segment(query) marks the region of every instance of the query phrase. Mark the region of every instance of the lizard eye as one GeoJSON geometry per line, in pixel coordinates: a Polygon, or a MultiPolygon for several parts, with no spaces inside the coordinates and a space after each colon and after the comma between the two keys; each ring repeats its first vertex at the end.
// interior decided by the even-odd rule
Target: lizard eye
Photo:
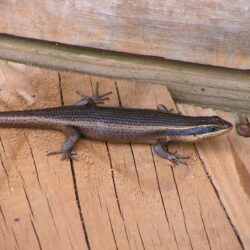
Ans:
{"type": "Polygon", "coordinates": [[[218,130],[218,127],[214,126],[210,128],[210,132],[214,132],[218,130]]]}
{"type": "Polygon", "coordinates": [[[210,130],[212,132],[216,131],[215,130],[215,127],[211,127],[210,130]]]}

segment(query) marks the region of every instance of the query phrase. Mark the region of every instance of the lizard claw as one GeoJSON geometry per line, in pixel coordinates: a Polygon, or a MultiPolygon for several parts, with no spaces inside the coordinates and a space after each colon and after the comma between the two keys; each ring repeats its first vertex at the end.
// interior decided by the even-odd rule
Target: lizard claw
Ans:
{"type": "Polygon", "coordinates": [[[55,151],[48,153],[47,156],[52,156],[53,155],[60,154],[62,152],[58,151],[55,151]]]}
{"type": "Polygon", "coordinates": [[[94,95],[91,97],[90,97],[93,101],[93,102],[97,104],[98,103],[102,103],[106,100],[109,100],[109,97],[106,96],[108,96],[113,93],[112,92],[112,91],[107,92],[101,95],[99,93],[99,82],[97,82],[96,85],[96,87],[94,95]]]}
{"type": "Polygon", "coordinates": [[[76,158],[77,153],[73,151],[67,151],[63,152],[59,151],[54,151],[56,152],[51,152],[46,155],[49,156],[58,154],[62,154],[61,160],[63,161],[64,160],[68,160],[66,161],[70,160],[77,161],[77,156],[76,158]]]}
{"type": "Polygon", "coordinates": [[[90,97],[83,94],[81,91],[77,90],[76,93],[77,94],[81,96],[82,98],[78,103],[77,101],[76,105],[83,106],[87,105],[90,106],[96,106],[98,104],[102,104],[105,102],[103,101],[109,100],[109,95],[113,93],[111,91],[103,94],[101,95],[99,95],[99,84],[97,81],[96,86],[96,88],[94,93],[93,96],[90,97]]]}
{"type": "Polygon", "coordinates": [[[188,156],[182,156],[177,153],[177,151],[173,152],[175,153],[169,153],[168,160],[172,161],[173,163],[177,165],[182,164],[187,166],[187,163],[184,161],[183,160],[191,158],[188,156]]]}
{"type": "Polygon", "coordinates": [[[61,160],[64,161],[62,160],[66,160],[69,161],[67,160],[77,161],[76,152],[73,152],[68,151],[61,153],[63,154],[61,160]]]}
{"type": "Polygon", "coordinates": [[[178,151],[173,152],[173,153],[168,151],[166,148],[166,144],[162,143],[163,142],[158,141],[153,147],[154,150],[156,154],[157,154],[161,157],[167,159],[177,165],[182,164],[187,166],[187,164],[184,160],[190,158],[187,156],[181,156],[176,152],[178,151]]]}

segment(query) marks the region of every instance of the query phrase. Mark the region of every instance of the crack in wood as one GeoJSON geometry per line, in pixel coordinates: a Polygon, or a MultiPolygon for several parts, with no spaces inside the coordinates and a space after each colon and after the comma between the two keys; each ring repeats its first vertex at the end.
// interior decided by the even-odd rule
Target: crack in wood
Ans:
{"type": "Polygon", "coordinates": [[[26,189],[26,184],[23,176],[20,170],[18,170],[18,172],[21,178],[22,182],[26,189]]]}
{"type": "MultiPolygon", "coordinates": [[[[129,145],[133,161],[134,165],[137,178],[138,185],[140,189],[141,192],[143,193],[141,186],[139,175],[136,162],[133,149],[132,146],[131,142],[129,145]]],[[[119,106],[120,107],[122,107],[122,103],[120,95],[118,85],[116,80],[115,82],[115,87],[118,100],[119,106]]],[[[126,235],[130,248],[131,249],[130,241],[129,240],[126,227],[125,222],[123,217],[124,226],[126,235]]],[[[127,172],[127,167],[125,159],[124,161],[126,170],[127,172]]],[[[142,244],[144,248],[144,242],[143,244],[142,237],[141,239],[142,243],[142,244]]],[[[141,237],[140,232],[138,230],[140,237],[141,237]]],[[[111,163],[111,158],[110,161],[111,163]]]]}
{"type": "Polygon", "coordinates": [[[101,209],[102,209],[102,205],[100,197],[99,190],[97,188],[97,192],[99,204],[101,209]]]}
{"type": "Polygon", "coordinates": [[[178,243],[174,229],[172,225],[171,226],[174,238],[177,248],[178,250],[179,248],[178,243]]]}
{"type": "Polygon", "coordinates": [[[6,167],[2,158],[2,156],[0,153],[0,160],[4,171],[6,176],[8,185],[8,190],[9,188],[10,193],[12,193],[12,191],[10,183],[9,175],[6,167]]]}
{"type": "Polygon", "coordinates": [[[111,159],[111,157],[108,144],[106,141],[106,146],[109,159],[109,163],[111,172],[111,174],[113,185],[114,190],[117,204],[121,218],[124,220],[123,215],[122,213],[120,204],[117,190],[114,176],[114,171],[111,159]]]}
{"type": "Polygon", "coordinates": [[[5,173],[8,180],[9,182],[9,176],[7,170],[7,168],[5,166],[4,162],[3,162],[1,154],[0,155],[0,160],[5,173]]]}
{"type": "Polygon", "coordinates": [[[59,71],[58,74],[58,79],[59,89],[60,95],[61,105],[64,106],[64,101],[62,89],[61,82],[61,75],[59,71]]]}
{"type": "Polygon", "coordinates": [[[106,141],[106,146],[108,155],[110,168],[111,172],[111,176],[114,190],[116,201],[118,207],[119,213],[122,219],[125,232],[126,236],[130,249],[131,249],[131,247],[127,231],[126,226],[126,225],[121,208],[120,204],[117,190],[116,185],[114,174],[114,171],[111,159],[111,157],[108,144],[106,141]]]}
{"type": "Polygon", "coordinates": [[[4,145],[1,137],[0,138],[0,143],[3,149],[4,153],[6,153],[4,145]]]}
{"type": "Polygon", "coordinates": [[[113,226],[111,220],[109,210],[107,206],[106,205],[107,214],[108,212],[108,217],[111,229],[111,230],[113,237],[116,248],[118,250],[118,248],[116,238],[114,232],[113,226]]]}
{"type": "Polygon", "coordinates": [[[84,235],[88,250],[91,250],[90,243],[88,236],[86,225],[85,223],[83,214],[80,202],[80,199],[77,186],[76,176],[72,160],[70,160],[71,173],[72,173],[74,189],[76,201],[80,218],[84,234],[84,235]]]}
{"type": "Polygon", "coordinates": [[[144,250],[145,250],[145,246],[141,233],[138,223],[136,221],[137,228],[139,235],[142,246],[144,250]]]}
{"type": "Polygon", "coordinates": [[[52,211],[49,201],[47,195],[46,191],[45,193],[45,196],[47,203],[50,214],[55,228],[58,238],[60,239],[60,236],[56,225],[54,217],[52,211]]]}
{"type": "Polygon", "coordinates": [[[10,192],[11,194],[12,192],[12,190],[11,189],[9,175],[7,169],[2,158],[2,156],[0,153],[0,160],[4,171],[7,179],[8,184],[8,188],[10,192]]]}
{"type": "Polygon", "coordinates": [[[69,240],[71,247],[71,249],[74,249],[70,235],[68,229],[66,227],[67,236],[69,240]]]}
{"type": "Polygon", "coordinates": [[[142,194],[143,194],[143,192],[141,186],[139,175],[136,162],[133,149],[132,146],[131,142],[129,145],[131,152],[132,157],[135,169],[136,174],[139,187],[142,194]]]}
{"type": "Polygon", "coordinates": [[[160,245],[162,245],[162,240],[160,236],[159,230],[156,230],[158,238],[159,238],[160,245]]]}
{"type": "Polygon", "coordinates": [[[123,162],[125,169],[124,177],[126,180],[127,182],[128,170],[128,169],[125,157],[123,155],[123,162]]]}
{"type": "Polygon", "coordinates": [[[197,197],[198,201],[200,214],[201,219],[203,226],[205,232],[209,247],[210,250],[212,249],[211,245],[207,231],[203,216],[202,211],[202,209],[200,201],[199,196],[197,197]]]}
{"type": "MultiPolygon", "coordinates": [[[[77,184],[75,171],[73,162],[70,158],[70,166],[73,183],[73,187],[75,195],[76,203],[78,210],[78,212],[80,219],[83,231],[84,236],[87,246],[88,250],[91,250],[90,242],[88,236],[87,230],[84,218],[83,213],[81,206],[80,199],[79,195],[78,190],[77,184]]],[[[61,101],[61,105],[64,106],[64,102],[62,86],[62,82],[60,72],[58,72],[58,84],[60,95],[61,101]]]]}
{"type": "MultiPolygon", "coordinates": [[[[138,184],[141,192],[143,193],[142,190],[140,180],[138,171],[135,158],[133,150],[132,145],[130,142],[129,145],[131,152],[134,165],[136,173],[138,184]]],[[[115,82],[115,87],[117,95],[119,106],[120,107],[122,107],[122,103],[120,95],[118,85],[116,80],[115,82]]],[[[125,165],[127,168],[126,164],[125,165]]]]}
{"type": "Polygon", "coordinates": [[[125,221],[123,221],[123,224],[126,236],[127,242],[128,240],[129,249],[131,249],[131,246],[130,241],[128,235],[128,234],[126,226],[125,221]]]}
{"type": "Polygon", "coordinates": [[[30,201],[25,187],[23,183],[23,187],[26,199],[31,213],[32,217],[35,218],[34,214],[30,201]]]}
{"type": "Polygon", "coordinates": [[[93,96],[95,93],[94,88],[94,84],[91,77],[89,75],[89,81],[91,86],[92,94],[93,96]]]}
{"type": "Polygon", "coordinates": [[[239,234],[228,213],[227,212],[226,207],[224,205],[222,200],[221,200],[219,192],[216,187],[214,183],[213,184],[213,180],[209,173],[205,163],[201,157],[199,153],[199,151],[196,145],[197,144],[194,144],[194,148],[198,157],[205,172],[207,177],[210,182],[212,187],[219,202],[230,224],[235,234],[237,239],[238,239],[239,244],[241,245],[242,249],[244,249],[244,246],[239,234]]]}
{"type": "Polygon", "coordinates": [[[13,235],[17,246],[18,248],[19,250],[20,248],[19,243],[18,243],[16,235],[13,228],[11,228],[12,230],[13,235]]]}
{"type": "Polygon", "coordinates": [[[3,236],[3,238],[6,238],[5,234],[0,224],[0,230],[3,236]]]}
{"type": "Polygon", "coordinates": [[[0,206],[0,212],[4,221],[5,226],[7,230],[8,231],[9,231],[8,226],[5,215],[4,214],[1,204],[0,206]]]}
{"type": "Polygon", "coordinates": [[[160,185],[159,178],[156,166],[154,155],[152,148],[153,147],[150,147],[151,151],[153,164],[156,178],[157,183],[157,187],[160,195],[161,201],[163,208],[165,216],[168,226],[170,233],[171,231],[171,230],[168,216],[165,205],[161,189],[160,185]]]}
{"type": "Polygon", "coordinates": [[[37,232],[33,222],[31,218],[30,217],[30,221],[35,235],[38,243],[39,249],[42,250],[41,241],[40,240],[37,232]]]}
{"type": "Polygon", "coordinates": [[[118,99],[119,107],[122,107],[122,104],[120,95],[118,87],[117,81],[115,81],[115,86],[117,94],[118,99]]]}
{"type": "Polygon", "coordinates": [[[134,244],[136,248],[136,250],[138,250],[138,248],[135,238],[133,238],[134,244]]]}
{"type": "Polygon", "coordinates": [[[174,182],[178,197],[179,202],[180,204],[182,215],[184,220],[184,224],[185,230],[187,234],[189,241],[191,249],[193,249],[192,241],[191,240],[187,227],[185,215],[183,208],[181,199],[180,195],[179,190],[175,176],[174,169],[173,171],[173,166],[171,166],[171,169],[174,182]]]}
{"type": "Polygon", "coordinates": [[[26,138],[27,143],[28,143],[31,155],[33,162],[34,167],[35,169],[36,175],[40,189],[42,192],[42,188],[41,185],[38,171],[37,166],[33,152],[32,148],[30,144],[28,136],[24,133],[24,134],[26,138]]]}

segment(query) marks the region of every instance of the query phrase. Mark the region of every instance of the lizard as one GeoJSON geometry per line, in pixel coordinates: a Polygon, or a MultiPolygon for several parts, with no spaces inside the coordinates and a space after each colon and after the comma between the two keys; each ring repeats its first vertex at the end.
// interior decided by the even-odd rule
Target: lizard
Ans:
{"type": "Polygon", "coordinates": [[[83,98],[74,105],[55,107],[51,108],[17,111],[8,111],[0,112],[0,127],[25,128],[33,128],[59,130],[63,132],[66,138],[60,150],[51,152],[47,155],[62,154],[61,160],[76,160],[76,154],[73,150],[75,145],[81,137],[89,139],[100,140],[107,142],[130,143],[142,143],[153,144],[153,149],[156,154],[161,157],[171,161],[176,164],[186,164],[185,160],[189,158],[188,156],[182,156],[176,152],[169,152],[166,146],[169,142],[194,142],[224,134],[231,130],[232,124],[217,116],[187,116],[171,112],[162,104],[158,105],[158,109],[143,109],[99,106],[110,97],[111,91],[101,95],[100,96],[97,83],[93,96],[87,96],[80,92],[76,92],[83,98]]]}

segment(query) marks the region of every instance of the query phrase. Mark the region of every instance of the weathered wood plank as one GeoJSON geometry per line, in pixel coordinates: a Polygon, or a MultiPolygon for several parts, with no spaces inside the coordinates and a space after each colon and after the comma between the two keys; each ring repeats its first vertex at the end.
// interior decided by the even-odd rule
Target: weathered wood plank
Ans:
{"type": "MultiPolygon", "coordinates": [[[[96,248],[101,244],[102,248],[112,249],[116,246],[120,248],[127,244],[133,249],[140,248],[176,249],[180,248],[185,249],[198,248],[209,249],[210,245],[215,248],[241,249],[230,224],[216,196],[212,187],[192,146],[183,147],[186,153],[191,154],[192,161],[188,168],[173,169],[167,162],[153,155],[150,147],[143,145],[118,145],[89,141],[79,143],[80,161],[73,163],[76,175],[76,180],[82,212],[86,215],[85,223],[91,247],[96,248]],[[111,233],[110,222],[114,233],[111,233]],[[95,227],[98,222],[99,227],[95,227]]],[[[120,102],[121,106],[132,107],[156,107],[157,103],[162,102],[169,106],[174,104],[168,101],[170,97],[165,86],[145,84],[128,84],[124,81],[114,81],[101,78],[87,77],[67,73],[61,75],[64,100],[68,104],[75,103],[74,89],[84,89],[85,93],[90,93],[96,82],[100,82],[103,91],[112,90],[114,95],[107,105],[117,106],[120,102]]]]}
{"type": "MultiPolygon", "coordinates": [[[[235,241],[234,234],[228,226],[228,222],[211,185],[201,166],[201,163],[192,145],[169,145],[171,151],[177,150],[181,155],[189,155],[191,159],[188,163],[188,167],[175,168],[162,159],[154,155],[150,156],[150,151],[144,146],[136,145],[132,145],[132,149],[134,153],[137,169],[141,169],[140,177],[145,178],[146,167],[151,168],[153,163],[155,170],[155,175],[164,210],[168,220],[169,225],[176,240],[177,248],[184,249],[191,247],[193,249],[211,249],[232,249],[241,247],[235,241]],[[223,235],[224,233],[230,235],[226,240],[223,235]],[[232,237],[234,238],[232,242],[227,241],[232,237]]],[[[176,108],[166,88],[163,86],[147,84],[142,85],[133,83],[130,88],[127,88],[127,83],[118,81],[118,89],[122,101],[122,105],[126,107],[151,108],[156,108],[158,104],[162,103],[171,108],[176,108]]],[[[119,155],[119,151],[114,155],[119,155]]],[[[152,172],[150,175],[152,179],[152,172]]]]}
{"type": "MultiPolygon", "coordinates": [[[[90,249],[129,249],[130,244],[123,218],[121,216],[117,202],[116,194],[114,184],[112,178],[112,168],[108,153],[107,147],[105,143],[83,140],[76,149],[78,153],[78,161],[72,163],[73,165],[75,175],[77,191],[79,196],[79,204],[84,215],[84,222],[86,226],[86,232],[89,242],[90,249]]],[[[95,79],[88,76],[84,76],[64,73],[65,74],[60,74],[61,78],[61,82],[64,104],[68,105],[76,102],[79,97],[74,93],[77,88],[88,95],[92,95],[92,83],[95,84],[95,79]]],[[[115,92],[115,88],[110,84],[108,80],[101,80],[106,86],[108,88],[115,92]]]]}
{"type": "MultiPolygon", "coordinates": [[[[250,248],[250,216],[249,212],[250,196],[250,188],[249,184],[250,178],[250,159],[249,154],[250,142],[250,138],[241,137],[237,135],[235,128],[230,134],[221,138],[216,138],[207,142],[197,144],[196,147],[203,163],[204,168],[205,168],[219,196],[222,203],[230,218],[230,219],[243,243],[245,249],[250,248]]],[[[181,112],[191,115],[212,115],[216,113],[211,110],[206,110],[199,108],[186,105],[178,105],[181,112]]],[[[218,112],[221,116],[235,124],[237,117],[229,113],[218,112]]]]}
{"type": "Polygon", "coordinates": [[[215,106],[225,110],[233,110],[250,113],[250,71],[236,70],[177,62],[143,57],[131,56],[119,53],[111,53],[95,50],[91,50],[50,43],[34,41],[30,41],[26,39],[16,38],[0,35],[0,58],[25,63],[64,70],[83,72],[95,75],[99,75],[118,78],[125,78],[137,81],[166,84],[175,100],[182,102],[201,104],[205,106],[215,106]]]}
{"type": "MultiPolygon", "coordinates": [[[[60,147],[63,137],[60,133],[54,133],[52,138],[50,131],[15,129],[1,129],[0,138],[0,212],[0,249],[74,249],[87,249],[87,246],[79,213],[75,196],[74,185],[69,162],[58,162],[55,158],[46,156],[48,152],[60,147]]],[[[45,70],[41,71],[33,69],[25,73],[31,76],[32,91],[36,97],[36,108],[61,105],[59,86],[58,73],[45,70]]],[[[16,108],[23,109],[23,102],[16,102],[16,108]]]]}
{"type": "Polygon", "coordinates": [[[156,0],[152,1],[105,1],[101,0],[89,1],[69,0],[61,2],[54,0],[48,2],[33,0],[14,1],[2,0],[0,4],[0,32],[13,35],[70,44],[143,55],[149,55],[176,60],[235,68],[250,69],[250,38],[249,27],[250,23],[249,2],[245,0],[239,2],[218,0],[208,1],[198,1],[190,0],[181,2],[156,0]]]}
{"type": "MultiPolygon", "coordinates": [[[[47,152],[55,150],[62,143],[64,136],[56,132],[37,130],[28,130],[2,129],[1,133],[0,148],[0,242],[4,242],[3,249],[37,249],[41,248],[50,249],[101,249],[201,249],[242,249],[231,224],[213,188],[193,145],[171,145],[170,150],[178,149],[183,154],[191,155],[188,167],[174,167],[167,161],[156,156],[149,145],[123,145],[84,140],[78,143],[76,148],[79,158],[76,163],[60,162],[60,156],[46,157],[47,152]]],[[[101,83],[101,91],[113,90],[113,94],[107,105],[117,106],[155,108],[158,103],[163,103],[169,107],[176,108],[165,85],[160,85],[131,83],[70,73],[57,73],[41,70],[32,83],[39,101],[37,107],[60,105],[60,92],[61,102],[66,105],[74,103],[78,97],[74,94],[76,89],[82,90],[87,94],[91,94],[97,81],[101,83]]],[[[220,144],[218,150],[225,151],[225,144],[220,144]]]]}

